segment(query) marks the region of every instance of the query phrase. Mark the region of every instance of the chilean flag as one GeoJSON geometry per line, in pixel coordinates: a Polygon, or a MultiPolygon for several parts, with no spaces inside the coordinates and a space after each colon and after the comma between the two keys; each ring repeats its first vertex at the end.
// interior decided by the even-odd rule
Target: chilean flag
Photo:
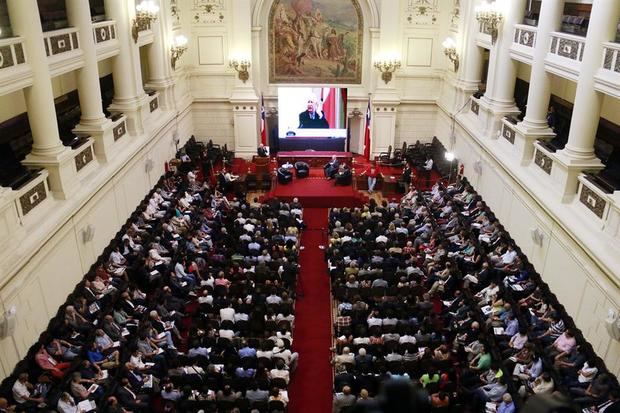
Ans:
{"type": "Polygon", "coordinates": [[[265,96],[261,95],[261,143],[265,146],[267,146],[267,140],[266,121],[266,117],[264,103],[264,97],[265,96]]]}
{"type": "Polygon", "coordinates": [[[371,105],[369,99],[366,114],[366,123],[364,139],[364,157],[368,160],[370,160],[370,156],[371,148],[370,150],[371,142],[371,105]]]}

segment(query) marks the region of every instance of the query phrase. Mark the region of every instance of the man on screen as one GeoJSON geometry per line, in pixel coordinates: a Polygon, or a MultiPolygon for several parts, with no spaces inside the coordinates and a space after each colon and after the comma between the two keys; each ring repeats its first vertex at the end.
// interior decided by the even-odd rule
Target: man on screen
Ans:
{"type": "Polygon", "coordinates": [[[307,101],[307,109],[299,114],[299,129],[309,129],[328,128],[330,127],[322,112],[319,110],[317,110],[317,104],[315,100],[311,99],[307,101]]]}

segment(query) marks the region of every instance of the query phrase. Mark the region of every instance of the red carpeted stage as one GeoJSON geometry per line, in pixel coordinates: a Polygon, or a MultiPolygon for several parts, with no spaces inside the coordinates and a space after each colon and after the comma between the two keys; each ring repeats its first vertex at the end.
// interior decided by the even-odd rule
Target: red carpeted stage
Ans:
{"type": "Polygon", "coordinates": [[[276,197],[285,200],[290,200],[297,196],[304,207],[329,207],[360,206],[368,201],[368,197],[355,189],[350,185],[344,186],[336,185],[334,180],[327,180],[323,175],[323,168],[311,168],[309,178],[294,179],[290,184],[277,184],[276,187],[266,194],[264,199],[276,197]]]}

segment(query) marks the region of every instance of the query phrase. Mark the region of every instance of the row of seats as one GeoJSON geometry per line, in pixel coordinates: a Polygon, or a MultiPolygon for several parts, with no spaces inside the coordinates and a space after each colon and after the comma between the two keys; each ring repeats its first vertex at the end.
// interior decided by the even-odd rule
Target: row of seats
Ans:
{"type": "MultiPolygon", "coordinates": [[[[228,199],[214,191],[208,183],[196,179],[194,170],[163,176],[156,188],[147,196],[51,321],[46,331],[0,387],[0,396],[17,405],[17,411],[62,411],[69,404],[92,400],[100,411],[119,411],[121,405],[132,411],[229,411],[233,410],[284,411],[286,404],[286,386],[296,362],[296,354],[291,352],[298,248],[298,232],[302,226],[300,205],[274,201],[268,205],[247,202],[243,199],[228,199]]],[[[199,157],[190,161],[199,165],[199,157]]]]}
{"type": "Polygon", "coordinates": [[[428,392],[422,399],[436,411],[482,411],[486,408],[514,411],[531,394],[562,394],[585,407],[615,402],[617,383],[521,251],[468,183],[463,180],[454,186],[445,188],[437,184],[430,193],[419,193],[414,189],[399,203],[377,205],[372,202],[362,209],[335,209],[330,212],[331,239],[327,254],[334,294],[338,305],[334,326],[337,345],[334,360],[336,366],[334,407],[342,411],[354,410],[355,406],[381,403],[381,399],[367,401],[378,394],[381,383],[391,379],[407,379],[417,383],[428,392]]]}

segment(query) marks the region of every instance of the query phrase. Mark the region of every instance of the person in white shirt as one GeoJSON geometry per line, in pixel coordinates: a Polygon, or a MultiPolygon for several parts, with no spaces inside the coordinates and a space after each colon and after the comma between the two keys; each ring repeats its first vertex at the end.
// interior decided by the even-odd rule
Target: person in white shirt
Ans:
{"type": "Polygon", "coordinates": [[[424,167],[425,171],[431,172],[430,171],[432,170],[433,166],[433,159],[430,157],[428,157],[425,162],[424,167]]]}
{"type": "Polygon", "coordinates": [[[491,282],[489,285],[476,294],[476,297],[480,299],[482,303],[489,303],[495,295],[499,292],[499,288],[497,284],[495,282],[491,282]]]}
{"type": "Polygon", "coordinates": [[[13,398],[18,405],[23,405],[24,403],[31,402],[40,403],[45,402],[43,398],[32,397],[30,392],[33,388],[32,384],[28,382],[28,373],[21,373],[18,377],[14,384],[12,388],[13,398]]]}
{"type": "Polygon", "coordinates": [[[69,393],[63,392],[57,404],[57,408],[60,413],[80,413],[83,411],[78,409],[74,399],[69,393]]]}
{"type": "Polygon", "coordinates": [[[220,317],[221,321],[227,320],[235,322],[234,321],[235,310],[232,307],[228,306],[230,307],[220,309],[220,317]]]}

